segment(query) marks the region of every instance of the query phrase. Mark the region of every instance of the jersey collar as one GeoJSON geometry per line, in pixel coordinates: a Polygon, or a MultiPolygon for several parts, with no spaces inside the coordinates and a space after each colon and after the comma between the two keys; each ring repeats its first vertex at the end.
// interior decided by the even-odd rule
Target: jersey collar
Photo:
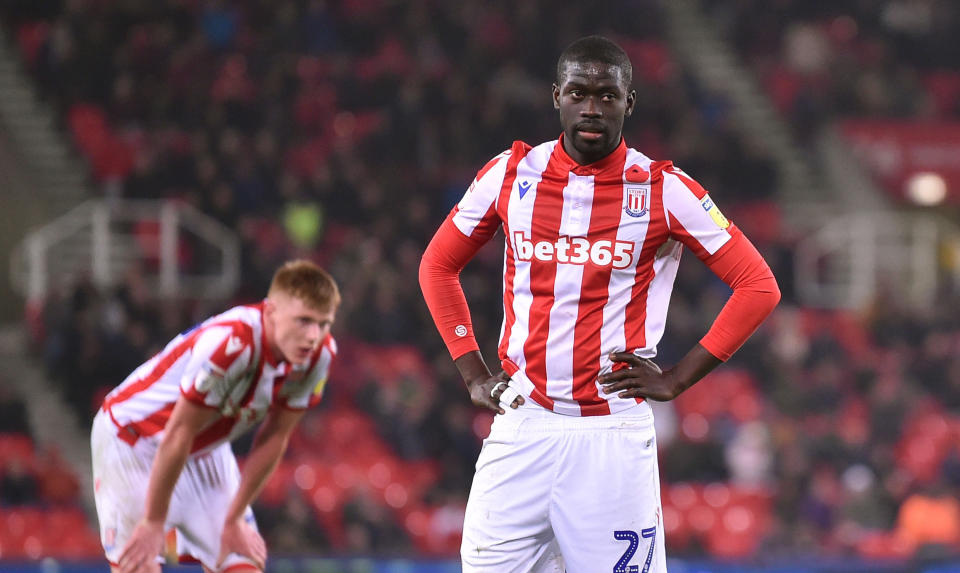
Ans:
{"type": "MultiPolygon", "coordinates": [[[[596,175],[603,173],[609,170],[614,170],[622,171],[623,166],[626,159],[626,146],[624,138],[621,137],[619,144],[611,153],[597,161],[586,165],[581,165],[571,158],[566,152],[564,146],[564,134],[561,134],[553,151],[553,159],[557,161],[567,169],[577,175],[583,176],[596,175]]],[[[620,177],[619,171],[616,177],[620,177]]]]}

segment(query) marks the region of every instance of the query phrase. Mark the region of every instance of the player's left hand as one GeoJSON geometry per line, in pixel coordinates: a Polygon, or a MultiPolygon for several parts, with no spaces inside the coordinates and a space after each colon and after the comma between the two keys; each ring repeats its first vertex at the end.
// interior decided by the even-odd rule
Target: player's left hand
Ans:
{"type": "Polygon", "coordinates": [[[677,397],[685,388],[671,374],[669,370],[666,374],[651,360],[626,352],[611,353],[610,358],[613,362],[624,366],[598,377],[598,382],[604,386],[603,393],[608,394],[619,392],[618,396],[622,398],[645,398],[657,401],[668,401],[677,397]]]}
{"type": "Polygon", "coordinates": [[[218,569],[226,557],[233,553],[250,558],[260,570],[264,569],[267,556],[266,545],[262,537],[252,525],[242,518],[225,523],[221,537],[220,552],[217,565],[218,569]]]}
{"type": "Polygon", "coordinates": [[[160,572],[160,567],[156,560],[162,549],[164,536],[163,522],[151,521],[143,518],[136,526],[125,546],[118,560],[119,570],[122,573],[160,572]]]}

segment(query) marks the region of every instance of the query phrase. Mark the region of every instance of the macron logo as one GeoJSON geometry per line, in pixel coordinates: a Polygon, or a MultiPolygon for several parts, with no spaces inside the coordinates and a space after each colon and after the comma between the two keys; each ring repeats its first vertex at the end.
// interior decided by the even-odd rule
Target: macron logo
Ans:
{"type": "Polygon", "coordinates": [[[235,336],[231,336],[228,340],[225,349],[225,355],[229,356],[243,349],[244,344],[239,337],[235,336]]]}
{"type": "Polygon", "coordinates": [[[532,185],[529,181],[523,181],[518,184],[519,196],[521,200],[532,185]]]}

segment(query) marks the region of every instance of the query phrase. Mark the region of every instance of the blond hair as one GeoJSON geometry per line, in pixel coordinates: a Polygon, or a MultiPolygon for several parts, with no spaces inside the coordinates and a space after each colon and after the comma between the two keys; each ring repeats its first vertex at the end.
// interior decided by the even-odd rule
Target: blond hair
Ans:
{"type": "Polygon", "coordinates": [[[267,296],[271,297],[279,293],[283,293],[302,300],[308,306],[321,310],[333,310],[340,304],[341,298],[337,284],[330,274],[311,261],[301,259],[287,262],[278,269],[273,276],[267,296]]]}

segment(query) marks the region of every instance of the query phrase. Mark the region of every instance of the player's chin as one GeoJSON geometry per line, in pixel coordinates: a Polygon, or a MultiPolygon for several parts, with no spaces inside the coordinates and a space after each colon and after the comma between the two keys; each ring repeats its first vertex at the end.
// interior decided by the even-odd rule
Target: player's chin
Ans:
{"type": "Polygon", "coordinates": [[[577,132],[574,138],[574,146],[583,153],[595,153],[599,150],[607,149],[610,145],[610,139],[606,133],[595,133],[577,132]]]}

